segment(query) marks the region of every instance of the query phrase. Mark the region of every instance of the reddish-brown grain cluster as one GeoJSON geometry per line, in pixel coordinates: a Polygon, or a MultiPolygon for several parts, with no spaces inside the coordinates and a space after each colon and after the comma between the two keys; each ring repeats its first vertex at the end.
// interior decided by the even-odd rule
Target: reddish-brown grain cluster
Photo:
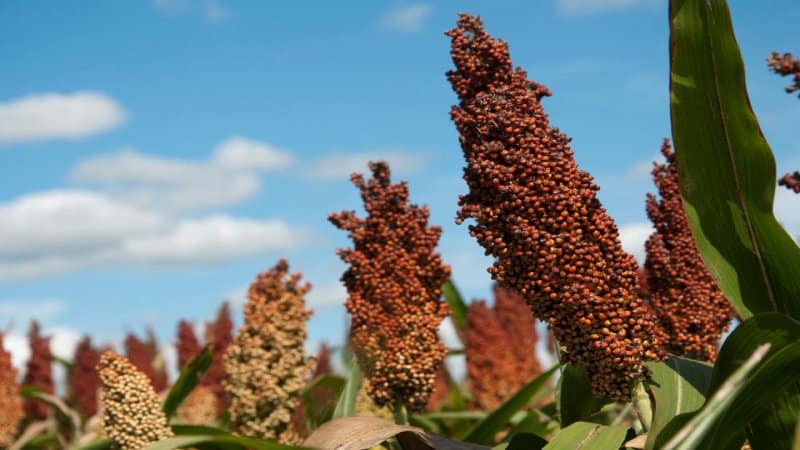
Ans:
{"type": "MultiPolygon", "coordinates": [[[[26,386],[32,386],[45,393],[50,394],[54,394],[54,383],[52,371],[52,366],[54,359],[50,347],[50,337],[41,336],[39,324],[35,321],[31,323],[28,335],[30,350],[31,353],[26,365],[26,372],[22,384],[26,386]]],[[[47,418],[50,410],[47,404],[39,400],[31,399],[25,399],[25,410],[27,417],[36,420],[43,420],[47,418]]]]}
{"type": "Polygon", "coordinates": [[[476,219],[469,231],[496,261],[489,271],[500,284],[521,294],[532,306],[535,316],[546,321],[565,351],[564,362],[585,364],[594,392],[621,401],[629,401],[631,385],[645,375],[644,360],[657,360],[662,357],[655,333],[656,324],[637,294],[637,264],[621,247],[616,226],[596,198],[597,187],[589,174],[578,168],[569,145],[569,138],[550,125],[539,100],[551,94],[546,87],[526,79],[526,71],[513,68],[506,43],[486,34],[479,18],[461,15],[456,28],[447,32],[452,39],[450,53],[457,69],[448,73],[448,77],[461,102],[451,110],[467,163],[464,174],[470,192],[459,199],[458,221],[476,219]]]}
{"type": "Polygon", "coordinates": [[[16,380],[17,374],[17,370],[13,367],[10,354],[5,349],[3,343],[4,334],[0,332],[0,448],[5,448],[12,442],[18,431],[19,424],[24,415],[22,399],[19,394],[19,387],[16,380]]]}
{"type": "Polygon", "coordinates": [[[777,52],[772,52],[767,59],[769,69],[775,73],[782,76],[792,76],[792,84],[785,87],[786,93],[791,93],[800,90],[800,59],[794,58],[791,53],[785,53],[782,55],[777,52]]]}
{"type": "Polygon", "coordinates": [[[194,330],[193,324],[190,322],[185,320],[181,320],[178,325],[177,338],[176,344],[178,371],[185,367],[190,360],[199,354],[202,348],[194,330]]]}
{"type": "Polygon", "coordinates": [[[349,294],[346,306],[351,316],[350,336],[362,369],[369,379],[368,392],[377,405],[384,406],[400,402],[413,412],[424,409],[433,388],[437,370],[447,352],[437,334],[439,324],[448,313],[447,304],[441,301],[442,285],[449,277],[450,270],[435,250],[442,228],[428,225],[429,210],[410,203],[407,182],[391,184],[389,166],[384,162],[374,162],[369,165],[373,177],[366,183],[362,175],[354,174],[351,179],[361,192],[367,217],[361,220],[352,210],[330,215],[329,220],[339,228],[348,231],[354,245],[353,249],[339,249],[338,254],[349,267],[342,278],[349,294]]]}
{"type": "Polygon", "coordinates": [[[152,331],[148,329],[148,339],[146,342],[142,340],[134,334],[128,334],[125,339],[124,344],[127,358],[137,369],[148,377],[156,392],[160,392],[167,388],[167,378],[165,368],[158,360],[158,348],[156,339],[152,331]]]}
{"type": "Polygon", "coordinates": [[[535,319],[526,303],[525,299],[515,292],[495,284],[494,291],[494,312],[500,325],[509,336],[513,345],[508,349],[516,360],[519,387],[542,372],[541,366],[536,356],[536,347],[538,340],[538,333],[535,326],[535,319]]]}
{"type": "Polygon", "coordinates": [[[787,173],[783,175],[783,177],[779,179],[779,185],[785,186],[786,188],[791,190],[796,193],[800,193],[800,171],[796,171],[792,173],[787,173]]]}
{"type": "Polygon", "coordinates": [[[720,336],[726,331],[735,312],[717,285],[712,275],[705,266],[697,249],[683,208],[678,180],[678,170],[675,155],[670,146],[669,141],[665,138],[661,151],[666,160],[666,164],[656,164],[651,172],[661,200],[648,193],[646,202],[647,213],[656,229],[646,242],[647,259],[645,264],[649,289],[649,304],[664,330],[665,349],[669,352],[705,361],[715,361],[720,336]]]}
{"type": "Polygon", "coordinates": [[[97,394],[100,387],[100,378],[96,368],[100,360],[100,352],[92,346],[91,339],[86,335],[79,343],[74,351],[73,365],[68,378],[69,397],[77,409],[86,417],[91,417],[97,412],[98,402],[97,394]]]}
{"type": "Polygon", "coordinates": [[[224,355],[233,338],[233,322],[231,318],[230,307],[226,301],[220,307],[214,320],[206,323],[206,344],[211,345],[212,353],[212,361],[206,373],[201,382],[201,384],[208,387],[213,391],[217,398],[218,415],[222,415],[228,404],[228,400],[222,383],[225,377],[224,355]]]}

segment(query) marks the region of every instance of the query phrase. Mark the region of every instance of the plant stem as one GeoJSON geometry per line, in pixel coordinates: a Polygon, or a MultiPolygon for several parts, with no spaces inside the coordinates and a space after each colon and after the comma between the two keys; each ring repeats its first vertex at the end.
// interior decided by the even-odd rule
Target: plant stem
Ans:
{"type": "Polygon", "coordinates": [[[396,424],[401,425],[407,425],[409,424],[407,411],[405,406],[403,402],[399,399],[395,401],[394,408],[393,406],[392,410],[394,418],[396,424]]]}
{"type": "Polygon", "coordinates": [[[652,425],[653,413],[650,398],[644,386],[644,382],[640,382],[634,387],[633,396],[633,404],[637,412],[643,428],[645,432],[649,431],[652,425]]]}

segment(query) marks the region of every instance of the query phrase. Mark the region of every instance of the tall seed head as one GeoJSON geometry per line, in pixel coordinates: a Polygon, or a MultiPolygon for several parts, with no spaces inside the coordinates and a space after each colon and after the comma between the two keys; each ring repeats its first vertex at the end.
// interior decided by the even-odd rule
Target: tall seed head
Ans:
{"type": "Polygon", "coordinates": [[[543,85],[527,80],[525,71],[513,68],[506,43],[487,35],[479,18],[462,14],[456,28],[445,33],[452,38],[451,53],[456,69],[448,73],[448,77],[461,102],[450,111],[460,135],[460,142],[467,164],[463,173],[470,192],[459,199],[458,222],[474,219],[469,231],[496,261],[489,272],[501,286],[514,290],[524,297],[533,309],[535,316],[546,322],[566,351],[562,362],[585,364],[594,393],[623,402],[630,400],[632,385],[647,374],[642,361],[660,359],[662,354],[655,333],[656,325],[637,293],[637,266],[633,258],[622,250],[616,226],[596,197],[598,188],[588,173],[578,168],[567,136],[552,126],[539,101],[551,92],[543,85]]]}
{"type": "MultiPolygon", "coordinates": [[[[39,324],[35,320],[31,324],[28,335],[30,351],[30,356],[26,364],[26,372],[22,384],[26,386],[31,386],[36,388],[45,393],[50,394],[54,394],[54,383],[52,371],[52,366],[54,359],[50,347],[50,337],[46,337],[41,335],[39,324]]],[[[33,420],[43,420],[47,418],[50,412],[49,406],[40,400],[34,399],[25,399],[25,406],[26,415],[33,420]]]]}
{"type": "Polygon", "coordinates": [[[435,249],[441,233],[441,227],[428,226],[429,210],[409,203],[408,185],[404,182],[391,184],[389,166],[384,162],[371,162],[369,166],[373,176],[367,183],[360,174],[351,175],[351,180],[361,192],[367,216],[363,219],[348,211],[330,215],[329,220],[340,229],[347,230],[353,242],[353,248],[339,250],[338,254],[349,267],[342,278],[349,294],[346,307],[351,316],[350,338],[361,368],[368,378],[367,392],[378,406],[385,406],[400,402],[412,411],[423,411],[433,388],[437,371],[447,351],[437,334],[438,326],[448,313],[447,304],[441,301],[442,286],[450,274],[450,267],[444,264],[435,249]]]}
{"type": "Polygon", "coordinates": [[[19,386],[16,380],[17,374],[17,370],[13,367],[10,354],[5,349],[3,345],[3,334],[0,332],[0,447],[4,448],[12,442],[18,431],[19,424],[24,416],[22,397],[19,394],[19,386]]]}
{"type": "Polygon", "coordinates": [[[98,406],[98,400],[97,396],[100,385],[100,379],[96,368],[100,359],[100,352],[92,346],[91,339],[86,335],[79,343],[74,351],[73,366],[68,378],[69,393],[69,397],[79,411],[86,417],[91,417],[97,412],[98,406]]]}

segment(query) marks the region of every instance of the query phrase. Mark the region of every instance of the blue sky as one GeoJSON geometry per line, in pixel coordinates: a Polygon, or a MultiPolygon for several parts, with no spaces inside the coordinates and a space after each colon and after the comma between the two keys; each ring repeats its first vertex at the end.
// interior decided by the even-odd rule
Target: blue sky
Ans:
{"type": "MultiPolygon", "coordinates": [[[[491,283],[485,269],[489,263],[463,226],[454,225],[457,196],[466,190],[461,177],[462,156],[448,112],[455,99],[443,73],[451,67],[444,29],[452,27],[460,10],[482,15],[489,32],[510,42],[513,61],[555,92],[544,104],[554,124],[571,136],[578,161],[599,180],[601,199],[619,225],[627,248],[637,254],[648,232],[643,196],[652,188],[647,173],[663,137],[669,134],[667,83],[668,64],[666,2],[655,0],[580,0],[433,2],[285,2],[190,0],[48,2],[0,0],[0,273],[0,327],[11,325],[10,343],[19,361],[24,357],[21,335],[34,315],[56,336],[57,352],[67,353],[79,334],[86,331],[100,341],[118,342],[128,330],[140,333],[151,324],[165,343],[172,340],[178,319],[207,320],[226,297],[238,303],[251,279],[283,256],[315,286],[308,300],[315,313],[309,325],[310,343],[342,341],[346,319],[339,277],[344,268],[334,250],[349,244],[345,235],[326,221],[329,212],[359,208],[358,194],[347,178],[352,170],[364,171],[368,159],[385,158],[393,164],[395,179],[409,179],[413,201],[430,205],[433,223],[445,227],[440,248],[463,292],[470,297],[486,297],[491,283]]],[[[777,158],[779,173],[800,168],[800,146],[795,125],[800,122],[800,102],[781,91],[788,82],[767,72],[764,59],[771,50],[800,52],[795,28],[800,18],[800,4],[792,0],[733,3],[734,22],[747,67],[751,100],[777,158]]],[[[800,234],[800,216],[790,194],[779,189],[777,213],[794,235],[800,234]]]]}

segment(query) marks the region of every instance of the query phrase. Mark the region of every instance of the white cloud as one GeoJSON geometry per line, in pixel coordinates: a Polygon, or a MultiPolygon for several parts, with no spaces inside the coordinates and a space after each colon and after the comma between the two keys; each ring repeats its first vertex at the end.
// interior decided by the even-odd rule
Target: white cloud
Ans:
{"type": "Polygon", "coordinates": [[[225,7],[217,0],[152,0],[152,4],[156,9],[165,13],[174,15],[187,13],[192,14],[198,14],[204,16],[209,22],[216,23],[223,21],[230,15],[229,10],[225,7]]]}
{"type": "Polygon", "coordinates": [[[557,9],[561,14],[569,16],[580,16],[603,12],[627,9],[632,7],[643,6],[655,7],[664,3],[663,0],[556,0],[556,5],[557,9]]]}
{"type": "Polygon", "coordinates": [[[309,233],[301,229],[294,228],[279,219],[259,220],[218,215],[200,218],[176,219],[115,202],[106,195],[84,191],[60,191],[56,190],[27,195],[0,205],[0,281],[9,281],[67,272],[89,266],[131,264],[162,265],[185,265],[223,262],[247,256],[278,250],[286,250],[304,245],[309,239],[309,233]]]}
{"type": "Polygon", "coordinates": [[[125,121],[126,114],[122,107],[113,99],[103,94],[94,92],[77,92],[72,94],[51,93],[32,95],[5,102],[0,102],[0,146],[15,143],[61,138],[66,139],[79,139],[111,130],[125,121]]]}
{"type": "Polygon", "coordinates": [[[378,21],[381,28],[387,30],[407,32],[415,32],[420,30],[424,21],[432,13],[432,7],[427,4],[414,4],[389,11],[380,15],[378,21]]]}
{"type": "Polygon", "coordinates": [[[313,162],[307,172],[307,176],[313,179],[325,181],[338,180],[348,180],[350,175],[355,172],[368,174],[368,162],[382,160],[387,161],[393,173],[412,173],[421,170],[424,166],[424,159],[419,155],[400,150],[391,150],[382,152],[358,153],[331,153],[313,162]]]}
{"type": "Polygon", "coordinates": [[[79,162],[71,171],[69,177],[72,182],[85,185],[97,185],[106,190],[115,198],[142,208],[150,208],[173,213],[206,209],[234,204],[250,198],[257,194],[261,187],[261,178],[265,172],[283,169],[291,165],[294,159],[290,152],[276,148],[268,144],[239,136],[233,136],[222,142],[208,160],[193,160],[161,157],[130,150],[101,155],[79,162]]]}
{"type": "Polygon", "coordinates": [[[646,255],[644,245],[647,240],[653,231],[652,225],[648,222],[637,222],[620,225],[618,228],[621,242],[623,247],[628,253],[632,254],[640,265],[644,263],[646,255]]]}
{"type": "Polygon", "coordinates": [[[208,0],[206,4],[205,10],[207,19],[215,24],[224,20],[229,16],[229,12],[227,8],[223,7],[217,0],[208,0]]]}
{"type": "MultiPolygon", "coordinates": [[[[73,356],[75,347],[82,337],[81,333],[74,329],[62,326],[56,326],[52,327],[45,327],[42,332],[42,336],[51,336],[50,344],[51,350],[55,357],[71,360],[73,356]]],[[[23,376],[26,363],[30,356],[30,350],[28,340],[24,331],[15,331],[4,336],[3,340],[4,348],[11,354],[12,364],[18,369],[20,378],[23,376]]],[[[57,372],[56,377],[62,379],[57,372]]]]}
{"type": "Polygon", "coordinates": [[[335,306],[343,306],[348,296],[347,291],[343,285],[337,282],[338,283],[318,287],[314,285],[306,297],[306,305],[313,309],[318,309],[335,306]]]}

